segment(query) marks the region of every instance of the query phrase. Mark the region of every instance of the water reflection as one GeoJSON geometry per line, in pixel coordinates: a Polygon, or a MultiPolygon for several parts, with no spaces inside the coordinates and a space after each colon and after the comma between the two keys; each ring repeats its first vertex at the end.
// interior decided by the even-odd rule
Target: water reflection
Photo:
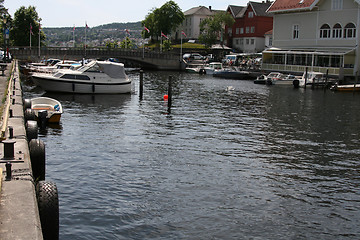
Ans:
{"type": "Polygon", "coordinates": [[[256,85],[251,81],[222,80],[206,76],[161,72],[144,73],[144,98],[140,101],[137,95],[50,95],[63,103],[65,111],[62,120],[60,135],[49,133],[43,137],[47,147],[47,178],[56,181],[60,193],[61,239],[189,239],[193,238],[206,239],[293,239],[332,238],[355,239],[360,233],[356,224],[359,220],[359,172],[358,168],[360,107],[357,103],[360,95],[342,95],[329,92],[256,85]],[[173,106],[171,114],[167,114],[167,105],[162,96],[167,92],[167,81],[170,74],[174,76],[173,106]]]}

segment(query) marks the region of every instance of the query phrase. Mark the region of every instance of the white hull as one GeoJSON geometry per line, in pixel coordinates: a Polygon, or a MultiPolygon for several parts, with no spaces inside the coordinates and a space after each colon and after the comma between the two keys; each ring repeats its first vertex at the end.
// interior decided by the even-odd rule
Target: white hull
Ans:
{"type": "Polygon", "coordinates": [[[93,94],[109,94],[130,93],[131,91],[131,82],[130,80],[122,82],[116,83],[98,83],[94,82],[74,81],[62,80],[36,76],[33,76],[33,80],[35,84],[39,86],[46,91],[53,92],[76,93],[93,94]]]}

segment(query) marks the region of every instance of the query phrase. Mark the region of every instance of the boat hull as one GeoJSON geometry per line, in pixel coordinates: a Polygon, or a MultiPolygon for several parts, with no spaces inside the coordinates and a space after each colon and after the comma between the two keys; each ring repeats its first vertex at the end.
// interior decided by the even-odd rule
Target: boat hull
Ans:
{"type": "Polygon", "coordinates": [[[41,77],[34,75],[32,77],[35,84],[39,86],[46,91],[51,92],[75,93],[92,94],[109,94],[130,93],[131,91],[131,80],[117,83],[100,83],[92,82],[72,81],[56,79],[41,77]]]}
{"type": "Polygon", "coordinates": [[[31,110],[34,112],[35,116],[35,120],[40,120],[39,115],[41,111],[46,111],[46,119],[48,123],[59,123],[60,121],[63,110],[60,102],[54,99],[46,97],[38,97],[30,100],[31,102],[31,110]]]}

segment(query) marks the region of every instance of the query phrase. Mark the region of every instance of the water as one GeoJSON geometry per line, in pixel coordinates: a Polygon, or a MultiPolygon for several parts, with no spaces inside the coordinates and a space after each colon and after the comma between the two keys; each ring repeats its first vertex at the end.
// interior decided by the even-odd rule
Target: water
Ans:
{"type": "MultiPolygon", "coordinates": [[[[131,95],[75,95],[45,94],[61,101],[65,110],[59,127],[50,127],[38,137],[46,143],[47,170],[46,179],[57,184],[60,201],[60,239],[356,239],[360,238],[359,144],[360,140],[360,95],[308,89],[295,89],[291,87],[254,85],[251,81],[222,80],[211,77],[172,72],[145,72],[144,100],[140,101],[137,92],[139,80],[137,74],[129,74],[134,81],[136,92],[131,95]],[[174,75],[173,106],[169,115],[163,97],[166,92],[168,77],[174,75]],[[226,91],[227,86],[233,86],[233,91],[226,91]]],[[[43,95],[41,90],[27,86],[26,97],[43,95]]]]}

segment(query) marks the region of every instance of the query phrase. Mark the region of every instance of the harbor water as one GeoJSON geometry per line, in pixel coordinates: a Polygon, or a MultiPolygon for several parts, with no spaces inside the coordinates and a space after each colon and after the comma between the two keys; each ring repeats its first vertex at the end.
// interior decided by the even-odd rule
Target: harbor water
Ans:
{"type": "Polygon", "coordinates": [[[294,89],[290,86],[274,86],[256,85],[252,81],[216,79],[211,76],[172,72],[145,72],[144,77],[144,97],[140,101],[138,92],[139,78],[138,72],[128,74],[133,80],[134,93],[130,95],[81,95],[44,93],[41,89],[25,84],[24,89],[26,98],[44,95],[55,98],[63,104],[64,112],[59,126],[50,126],[38,136],[46,145],[46,179],[57,183],[60,205],[60,239],[257,239],[360,239],[360,94],[332,92],[328,90],[294,89]],[[162,95],[167,93],[168,79],[170,75],[174,76],[172,106],[170,114],[162,95]]]}

